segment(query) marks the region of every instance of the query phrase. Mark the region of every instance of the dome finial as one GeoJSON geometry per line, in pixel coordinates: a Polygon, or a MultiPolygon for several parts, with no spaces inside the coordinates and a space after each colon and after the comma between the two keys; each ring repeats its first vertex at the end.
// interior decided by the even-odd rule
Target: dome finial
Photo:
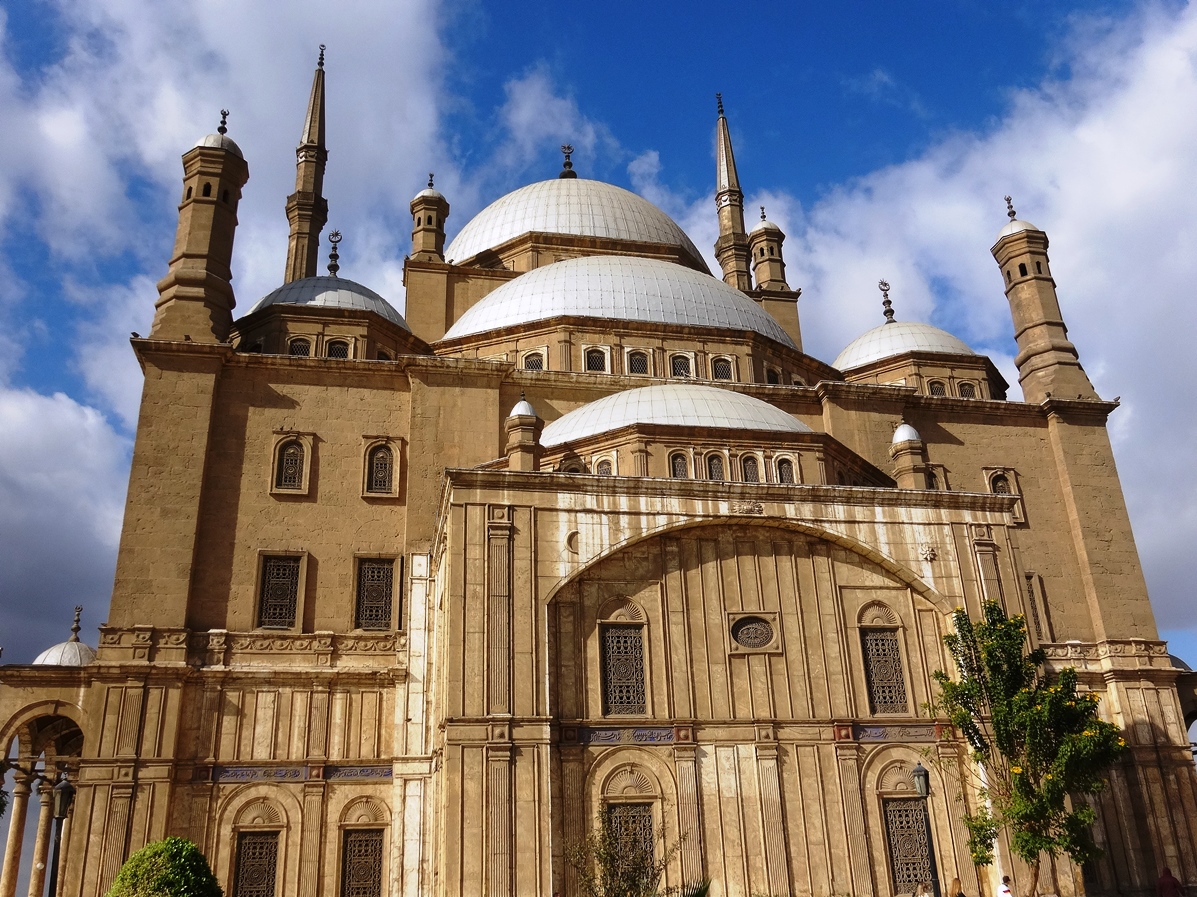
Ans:
{"type": "Polygon", "coordinates": [[[765,206],[764,208],[763,204],[760,208],[760,218],[762,221],[766,220],[765,206]]]}
{"type": "Polygon", "coordinates": [[[434,173],[429,171],[427,186],[431,190],[434,186],[434,173]]]}
{"type": "Polygon", "coordinates": [[[326,44],[320,44],[319,47],[318,68],[323,69],[324,67],[326,44]]]}
{"type": "Polygon", "coordinates": [[[564,155],[563,169],[559,175],[561,179],[572,178],[576,178],[577,174],[573,170],[571,156],[574,150],[573,146],[569,144],[565,144],[561,146],[561,151],[564,155]]]}
{"type": "Polygon", "coordinates": [[[69,640],[71,642],[76,642],[80,641],[79,636],[81,629],[81,615],[84,608],[80,605],[76,605],[74,609],[74,617],[71,629],[72,634],[69,640]]]}
{"type": "Polygon", "coordinates": [[[718,92],[716,93],[717,105],[717,111],[719,116],[723,116],[725,115],[722,99],[722,94],[718,92]]]}
{"type": "Polygon", "coordinates": [[[895,314],[892,307],[892,302],[889,297],[890,284],[883,279],[878,282],[878,287],[881,291],[883,296],[883,302],[884,314],[887,324],[891,323],[895,323],[895,314]]]}
{"type": "Polygon", "coordinates": [[[1017,214],[1013,207],[1012,198],[1009,194],[1004,197],[1007,207],[1007,213],[1008,217],[1011,221],[1016,220],[1017,214]]]}
{"type": "Polygon", "coordinates": [[[227,118],[229,114],[229,110],[225,109],[221,109],[221,121],[216,131],[221,135],[225,135],[227,132],[227,118]]]}
{"type": "Polygon", "coordinates": [[[336,277],[339,270],[339,260],[338,245],[342,239],[342,235],[339,230],[333,230],[329,235],[329,240],[331,247],[329,257],[328,269],[330,276],[336,277]]]}

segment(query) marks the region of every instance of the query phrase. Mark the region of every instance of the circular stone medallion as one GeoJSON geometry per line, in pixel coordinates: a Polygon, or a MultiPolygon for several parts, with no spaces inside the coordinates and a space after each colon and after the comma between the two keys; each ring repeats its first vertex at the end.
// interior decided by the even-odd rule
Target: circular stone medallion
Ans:
{"type": "Polygon", "coordinates": [[[732,625],[731,634],[734,641],[741,646],[747,648],[762,648],[768,646],[774,639],[774,630],[772,625],[766,620],[760,617],[749,616],[740,618],[732,625]]]}

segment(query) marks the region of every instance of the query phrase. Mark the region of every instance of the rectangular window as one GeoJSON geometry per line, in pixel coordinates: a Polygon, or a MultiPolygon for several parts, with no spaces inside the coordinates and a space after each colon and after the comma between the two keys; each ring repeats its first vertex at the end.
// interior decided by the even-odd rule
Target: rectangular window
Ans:
{"type": "Polygon", "coordinates": [[[361,559],[358,564],[358,570],[355,624],[356,628],[372,630],[383,630],[390,629],[392,624],[392,600],[395,563],[390,559],[361,559]]]}
{"type": "Polygon", "coordinates": [[[236,870],[233,897],[275,897],[278,853],[278,832],[243,831],[239,833],[237,841],[236,870]]]}
{"type": "Polygon", "coordinates": [[[603,695],[604,713],[613,715],[628,714],[642,714],[646,712],[646,700],[643,635],[643,627],[638,625],[609,625],[602,628],[603,695]]]}
{"type": "Polygon", "coordinates": [[[874,714],[891,713],[896,714],[909,712],[903,672],[898,631],[894,629],[869,628],[862,630],[862,642],[868,691],[871,709],[874,714]]]}
{"type": "Polygon", "coordinates": [[[634,869],[645,868],[650,865],[654,857],[654,837],[652,811],[652,804],[639,803],[623,804],[608,804],[607,812],[611,833],[621,855],[626,858],[634,869]]]}
{"type": "Polygon", "coordinates": [[[383,850],[383,829],[352,829],[344,831],[341,876],[341,897],[382,897],[383,850]]]}
{"type": "Polygon", "coordinates": [[[258,627],[288,629],[295,626],[297,609],[301,558],[297,557],[268,556],[263,558],[258,618],[258,627]]]}
{"type": "Polygon", "coordinates": [[[888,848],[893,878],[893,894],[912,893],[923,883],[930,883],[933,877],[932,873],[931,854],[925,814],[925,801],[921,799],[887,799],[883,801],[888,848]]]}

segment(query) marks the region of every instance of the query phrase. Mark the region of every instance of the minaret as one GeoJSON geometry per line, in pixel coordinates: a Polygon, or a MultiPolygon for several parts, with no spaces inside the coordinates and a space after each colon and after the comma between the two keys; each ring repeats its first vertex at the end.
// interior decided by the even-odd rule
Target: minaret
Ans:
{"type": "Polygon", "coordinates": [[[322,191],[327,155],[325,143],[325,98],[324,47],[322,43],[312,85],[303,132],[297,151],[297,168],[295,192],[288,197],[286,207],[290,229],[287,261],[284,282],[289,283],[302,278],[316,276],[319,262],[319,235],[327,220],[328,207],[322,191]]]}
{"type": "Polygon", "coordinates": [[[749,291],[752,287],[749,271],[749,246],[745,228],[743,210],[743,194],[740,188],[728,125],[720,94],[716,94],[718,107],[717,138],[717,179],[716,200],[719,222],[719,237],[715,244],[716,255],[723,271],[723,280],[728,284],[743,291],[749,291]]]}
{"type": "Polygon", "coordinates": [[[227,136],[227,110],[222,110],[221,122],[216,133],[203,138],[183,156],[184,184],[175,243],[167,274],[157,285],[160,294],[150,335],[152,339],[226,342],[230,330],[235,299],[231,281],[231,259],[237,218],[236,211],[242,188],[249,178],[248,167],[237,144],[227,136]]]}
{"type": "Polygon", "coordinates": [[[757,290],[790,290],[785,278],[785,265],[782,253],[782,246],[785,236],[780,227],[766,218],[764,207],[762,205],[760,219],[749,234],[749,247],[752,260],[752,268],[757,290]]]}
{"type": "Polygon", "coordinates": [[[1047,398],[1097,400],[1098,396],[1079,362],[1077,349],[1068,339],[1048,261],[1048,236],[1029,222],[1017,220],[1011,197],[1006,196],[1009,220],[991,251],[1001,270],[1010,307],[1019,351],[1015,359],[1025,401],[1038,404],[1047,398]]]}
{"type": "Polygon", "coordinates": [[[449,216],[450,205],[444,196],[434,188],[434,175],[430,171],[427,187],[416,195],[410,203],[410,207],[413,218],[412,247],[412,258],[419,261],[444,261],[445,227],[445,219],[449,216]]]}

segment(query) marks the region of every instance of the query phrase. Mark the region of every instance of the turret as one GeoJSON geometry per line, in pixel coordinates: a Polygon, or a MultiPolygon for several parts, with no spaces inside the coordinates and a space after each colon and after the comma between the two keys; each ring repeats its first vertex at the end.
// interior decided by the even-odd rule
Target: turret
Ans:
{"type": "Polygon", "coordinates": [[[226,342],[230,331],[235,298],[231,282],[231,259],[237,219],[236,212],[242,188],[249,178],[248,167],[238,146],[227,134],[227,110],[223,110],[218,132],[202,139],[182,157],[184,172],[183,193],[174,248],[167,275],[158,283],[159,296],[150,338],[169,340],[189,339],[199,342],[226,342]]]}
{"type": "Polygon", "coordinates": [[[413,218],[412,245],[412,258],[421,261],[444,261],[445,223],[450,211],[450,205],[444,196],[434,188],[434,175],[430,172],[426,188],[418,193],[411,201],[410,207],[413,218]]]}
{"type": "Polygon", "coordinates": [[[520,400],[512,409],[505,422],[508,439],[506,450],[509,470],[518,471],[538,471],[543,449],[540,439],[544,424],[522,392],[520,400]]]}
{"type": "Polygon", "coordinates": [[[766,218],[764,207],[762,205],[760,220],[748,235],[753,274],[757,290],[790,290],[785,278],[785,266],[782,253],[782,246],[785,236],[780,227],[766,218]]]}
{"type": "Polygon", "coordinates": [[[321,45],[318,63],[314,76],[302,135],[297,150],[297,168],[295,192],[287,198],[286,211],[290,227],[287,259],[284,282],[288,283],[307,277],[316,276],[319,263],[319,236],[327,220],[328,210],[327,202],[322,193],[327,154],[325,143],[325,93],[324,60],[325,45],[321,45]]]}
{"type": "Polygon", "coordinates": [[[719,235],[714,248],[722,270],[725,283],[744,291],[750,290],[752,285],[749,273],[749,241],[745,231],[743,208],[743,194],[740,188],[728,125],[720,93],[716,94],[718,107],[716,160],[717,164],[717,183],[715,200],[718,209],[719,235]]]}
{"type": "Polygon", "coordinates": [[[1047,234],[1028,222],[1017,220],[1010,196],[1006,198],[1010,221],[1001,231],[991,251],[1001,270],[1010,307],[1019,351],[1015,359],[1025,400],[1036,404],[1050,397],[1065,399],[1099,399],[1079,361],[1077,349],[1068,339],[1049,265],[1047,234]]]}
{"type": "Polygon", "coordinates": [[[890,455],[893,462],[894,478],[900,489],[924,489],[931,488],[929,473],[926,463],[924,444],[920,435],[910,424],[903,422],[895,429],[891,442],[890,455]]]}

